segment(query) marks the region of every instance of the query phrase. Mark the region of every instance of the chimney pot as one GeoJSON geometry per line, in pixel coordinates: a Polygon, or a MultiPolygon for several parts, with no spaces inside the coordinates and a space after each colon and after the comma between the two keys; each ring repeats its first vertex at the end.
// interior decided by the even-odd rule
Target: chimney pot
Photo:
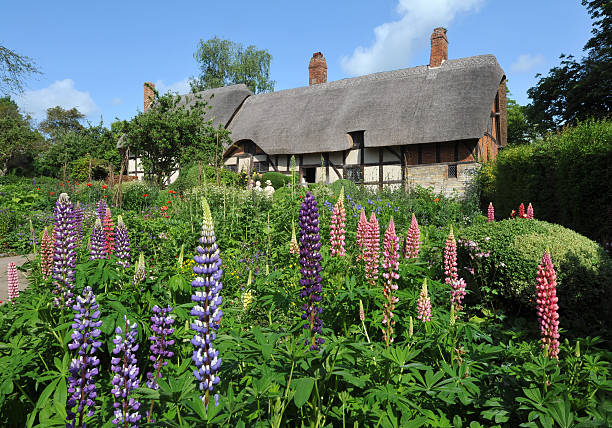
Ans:
{"type": "Polygon", "coordinates": [[[310,61],[308,69],[309,69],[309,85],[319,84],[327,82],[327,66],[325,58],[321,52],[315,52],[310,61]]]}
{"type": "Polygon", "coordinates": [[[150,107],[154,99],[154,91],[155,85],[151,82],[145,82],[144,85],[144,111],[146,112],[150,107]]]}
{"type": "Polygon", "coordinates": [[[443,27],[439,27],[434,29],[431,36],[431,40],[430,67],[439,67],[443,62],[448,60],[448,40],[446,34],[447,30],[443,27]]]}

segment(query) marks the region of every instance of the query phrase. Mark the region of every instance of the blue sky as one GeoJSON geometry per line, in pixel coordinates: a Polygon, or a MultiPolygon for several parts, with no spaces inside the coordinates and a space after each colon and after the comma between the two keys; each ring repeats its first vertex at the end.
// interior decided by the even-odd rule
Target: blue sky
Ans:
{"type": "Polygon", "coordinates": [[[163,91],[170,89],[183,93],[188,90],[187,79],[199,72],[193,54],[199,40],[218,37],[268,50],[272,54],[271,78],[276,81],[275,91],[308,85],[308,62],[314,52],[321,51],[327,60],[329,81],[375,72],[422,65],[429,63],[429,37],[434,26],[445,26],[448,30],[450,59],[482,54],[494,54],[507,75],[512,96],[521,104],[529,103],[526,91],[536,83],[535,73],[546,74],[551,67],[557,65],[561,53],[581,56],[583,46],[590,36],[591,22],[579,0],[517,0],[511,1],[489,0],[340,0],[325,2],[239,1],[227,2],[185,1],[170,2],[151,1],[108,1],[101,2],[66,1],[4,2],[1,9],[4,16],[0,38],[0,44],[33,58],[44,74],[28,81],[26,92],[17,98],[20,107],[37,119],[43,118],[46,108],[59,105],[65,108],[78,107],[92,123],[103,119],[107,125],[116,118],[129,119],[143,109],[143,82],[152,81],[163,91]]]}

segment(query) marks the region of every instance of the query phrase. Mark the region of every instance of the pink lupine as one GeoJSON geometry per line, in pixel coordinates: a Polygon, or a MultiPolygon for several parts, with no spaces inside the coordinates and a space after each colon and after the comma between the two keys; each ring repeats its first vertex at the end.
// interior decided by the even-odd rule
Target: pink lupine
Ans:
{"type": "Polygon", "coordinates": [[[558,298],[556,295],[556,273],[548,249],[544,254],[541,263],[538,267],[537,278],[537,296],[536,300],[537,306],[538,320],[540,325],[542,348],[546,354],[551,358],[558,358],[559,348],[559,336],[558,329],[559,325],[558,304],[558,298]]]}
{"type": "Polygon", "coordinates": [[[330,240],[331,246],[330,250],[332,256],[343,256],[346,254],[345,249],[345,230],[346,214],[344,204],[344,188],[342,188],[338,200],[334,206],[331,218],[330,235],[330,240]]]}
{"type": "Polygon", "coordinates": [[[365,211],[362,207],[360,215],[360,218],[357,225],[356,240],[357,246],[359,252],[357,256],[357,260],[363,259],[364,254],[365,250],[365,237],[368,226],[368,222],[366,216],[365,211]]]}
{"type": "Polygon", "coordinates": [[[524,203],[521,203],[518,210],[518,214],[519,218],[526,218],[524,203]]]}
{"type": "Polygon", "coordinates": [[[110,209],[106,207],[106,214],[104,218],[104,224],[105,246],[105,250],[108,259],[113,254],[114,248],[114,224],[111,215],[110,209]]]}
{"type": "Polygon", "coordinates": [[[494,207],[491,201],[488,207],[488,222],[494,222],[494,207]]]}
{"type": "Polygon", "coordinates": [[[399,277],[398,271],[399,267],[399,239],[396,234],[393,218],[391,217],[389,224],[384,236],[383,247],[383,261],[382,265],[383,271],[382,276],[385,281],[383,291],[385,301],[383,305],[383,318],[382,322],[385,326],[383,333],[387,347],[393,340],[394,324],[395,324],[393,311],[399,299],[392,293],[398,289],[397,280],[399,277]]]}
{"type": "Polygon", "coordinates": [[[463,309],[462,301],[466,294],[466,283],[463,278],[459,278],[452,281],[451,286],[452,287],[451,294],[451,303],[455,308],[457,312],[463,309]]]}
{"type": "Polygon", "coordinates": [[[365,267],[365,274],[370,284],[374,285],[378,277],[378,271],[380,255],[380,232],[379,225],[374,212],[372,212],[370,220],[367,227],[364,242],[364,255],[363,257],[366,264],[365,267]]]}
{"type": "Polygon", "coordinates": [[[43,235],[41,241],[41,269],[43,277],[46,281],[51,276],[53,268],[53,263],[54,251],[53,240],[47,228],[44,228],[43,235]]]}
{"type": "Polygon", "coordinates": [[[444,255],[444,264],[445,284],[451,285],[453,281],[458,280],[457,267],[457,246],[456,241],[454,237],[452,225],[450,226],[450,232],[445,244],[444,255]]]}
{"type": "Polygon", "coordinates": [[[527,209],[526,217],[529,219],[533,219],[534,218],[534,214],[532,205],[530,202],[527,209]]]}
{"type": "Polygon", "coordinates": [[[419,298],[417,302],[417,318],[423,322],[431,322],[431,303],[430,299],[428,295],[427,285],[427,281],[425,278],[423,284],[420,294],[419,298]]]}
{"type": "Polygon", "coordinates": [[[11,303],[14,303],[15,298],[19,297],[18,280],[16,264],[13,262],[9,262],[7,271],[8,275],[8,298],[11,303]]]}
{"type": "Polygon", "coordinates": [[[415,215],[413,213],[410,227],[405,241],[404,254],[405,252],[405,258],[418,258],[419,251],[420,245],[420,232],[417,220],[415,215]]]}

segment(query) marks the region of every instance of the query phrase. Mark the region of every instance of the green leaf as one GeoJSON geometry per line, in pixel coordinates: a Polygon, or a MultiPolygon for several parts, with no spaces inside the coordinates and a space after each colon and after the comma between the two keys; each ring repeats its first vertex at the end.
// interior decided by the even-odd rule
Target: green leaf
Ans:
{"type": "Polygon", "coordinates": [[[314,386],[314,378],[310,377],[304,378],[296,379],[291,383],[295,389],[294,402],[297,408],[301,408],[308,400],[311,394],[312,390],[314,386]]]}

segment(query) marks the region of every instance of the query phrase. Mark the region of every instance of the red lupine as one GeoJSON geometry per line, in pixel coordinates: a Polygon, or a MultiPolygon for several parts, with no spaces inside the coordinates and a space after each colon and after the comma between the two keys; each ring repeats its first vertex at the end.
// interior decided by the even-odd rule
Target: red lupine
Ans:
{"type": "Polygon", "coordinates": [[[548,249],[543,255],[541,264],[538,265],[537,280],[537,295],[536,299],[538,319],[540,325],[542,348],[546,354],[551,358],[558,358],[559,348],[559,335],[558,330],[559,326],[558,303],[558,298],[556,295],[556,273],[548,249]]]}
{"type": "Polygon", "coordinates": [[[413,213],[410,227],[405,241],[404,254],[405,252],[405,258],[418,258],[419,251],[420,245],[420,232],[417,220],[415,215],[413,213]]]}
{"type": "Polygon", "coordinates": [[[53,268],[54,246],[52,237],[49,233],[47,228],[44,228],[43,235],[41,241],[41,269],[43,277],[46,280],[51,276],[53,268]]]}
{"type": "Polygon", "coordinates": [[[104,220],[105,249],[108,259],[113,254],[114,248],[114,224],[111,215],[110,208],[106,208],[106,214],[104,220]]]}
{"type": "Polygon", "coordinates": [[[344,188],[342,188],[338,200],[334,206],[331,218],[330,235],[330,242],[331,246],[330,251],[332,256],[343,256],[346,254],[345,249],[345,228],[346,214],[344,206],[344,188]]]}
{"type": "Polygon", "coordinates": [[[357,261],[363,258],[365,250],[365,237],[368,225],[368,222],[366,216],[365,211],[362,207],[360,215],[360,218],[357,225],[356,240],[357,246],[359,252],[357,256],[357,261]]]}
{"type": "Polygon", "coordinates": [[[533,208],[531,203],[529,203],[527,210],[526,217],[529,219],[533,219],[534,217],[533,208]]]}
{"type": "Polygon", "coordinates": [[[519,218],[526,218],[525,211],[524,203],[521,203],[518,210],[518,214],[519,218]]]}
{"type": "Polygon", "coordinates": [[[494,207],[491,201],[488,207],[488,222],[494,222],[494,207]]]}
{"type": "Polygon", "coordinates": [[[444,265],[445,283],[452,286],[452,282],[458,279],[457,268],[457,248],[456,241],[454,237],[452,225],[450,226],[450,232],[445,244],[444,255],[444,265]]]}
{"type": "Polygon", "coordinates": [[[383,291],[385,301],[383,305],[383,318],[382,322],[385,326],[383,333],[387,347],[393,340],[394,324],[395,324],[393,311],[399,299],[392,293],[398,289],[397,280],[399,277],[398,271],[399,267],[399,239],[396,234],[393,218],[391,217],[389,224],[384,236],[383,251],[383,261],[382,265],[383,271],[382,276],[385,281],[383,291]]]}
{"type": "Polygon", "coordinates": [[[378,277],[378,271],[380,255],[380,234],[379,225],[374,212],[372,212],[370,220],[367,225],[364,243],[365,250],[364,250],[365,274],[370,284],[374,285],[378,277]]]}

